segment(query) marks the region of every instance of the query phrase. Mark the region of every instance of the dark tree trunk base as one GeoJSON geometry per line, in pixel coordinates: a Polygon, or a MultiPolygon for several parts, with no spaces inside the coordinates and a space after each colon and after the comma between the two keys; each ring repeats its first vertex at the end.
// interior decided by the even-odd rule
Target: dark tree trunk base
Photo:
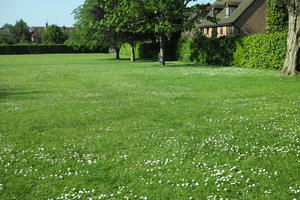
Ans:
{"type": "Polygon", "coordinates": [[[116,53],[116,60],[120,60],[120,49],[118,48],[115,49],[116,53]]]}

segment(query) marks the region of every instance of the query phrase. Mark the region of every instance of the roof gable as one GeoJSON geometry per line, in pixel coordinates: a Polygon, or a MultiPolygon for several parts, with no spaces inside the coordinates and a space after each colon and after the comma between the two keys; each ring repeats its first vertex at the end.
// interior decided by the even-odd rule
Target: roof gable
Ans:
{"type": "Polygon", "coordinates": [[[224,9],[216,16],[217,20],[217,23],[214,23],[208,20],[204,19],[200,25],[200,27],[208,27],[226,25],[230,25],[234,23],[251,5],[255,0],[226,0],[218,2],[219,3],[223,2],[230,6],[231,4],[232,6],[235,5],[235,7],[238,3],[238,5],[234,11],[228,16],[226,16],[226,9],[224,9]]]}

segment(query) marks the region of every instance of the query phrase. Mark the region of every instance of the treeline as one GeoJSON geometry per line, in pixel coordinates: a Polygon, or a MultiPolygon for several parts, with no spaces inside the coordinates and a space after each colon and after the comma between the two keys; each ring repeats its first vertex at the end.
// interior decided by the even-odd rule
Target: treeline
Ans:
{"type": "Polygon", "coordinates": [[[16,21],[15,25],[10,24],[6,24],[0,28],[0,44],[20,44],[31,43],[54,44],[64,44],[68,39],[70,34],[70,30],[62,28],[56,25],[50,25],[49,27],[46,23],[46,27],[37,27],[37,28],[41,29],[36,32],[36,30],[30,28],[25,21],[21,19],[21,20],[16,21]],[[38,37],[38,40],[34,40],[36,39],[33,37],[38,37]]]}
{"type": "Polygon", "coordinates": [[[0,28],[0,54],[26,54],[49,53],[108,53],[109,46],[100,44],[92,46],[83,43],[79,45],[78,43],[76,44],[70,42],[76,33],[71,28],[60,27],[56,25],[48,25],[47,23],[45,27],[35,27],[31,29],[23,19],[17,21],[14,25],[6,24],[0,28]]]}

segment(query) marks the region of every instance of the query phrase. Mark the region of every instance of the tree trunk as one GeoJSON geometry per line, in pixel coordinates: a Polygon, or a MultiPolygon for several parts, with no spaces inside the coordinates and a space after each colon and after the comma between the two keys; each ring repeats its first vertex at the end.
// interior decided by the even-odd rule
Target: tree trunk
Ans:
{"type": "Polygon", "coordinates": [[[135,51],[134,47],[135,49],[135,44],[133,40],[130,45],[131,45],[131,62],[135,62],[136,60],[135,55],[135,51]]]}
{"type": "Polygon", "coordinates": [[[120,48],[115,48],[116,56],[116,60],[120,60],[120,48]]]}
{"type": "Polygon", "coordinates": [[[300,5],[300,1],[298,0],[290,0],[288,5],[289,19],[289,24],[288,39],[287,44],[288,46],[286,58],[282,72],[283,75],[292,76],[298,74],[300,70],[300,50],[299,52],[300,46],[300,38],[299,40],[300,32],[300,11],[299,13],[300,5]]]}
{"type": "Polygon", "coordinates": [[[160,64],[161,66],[165,66],[165,62],[164,47],[164,42],[165,44],[164,37],[162,36],[160,36],[159,40],[160,38],[160,64]]]}

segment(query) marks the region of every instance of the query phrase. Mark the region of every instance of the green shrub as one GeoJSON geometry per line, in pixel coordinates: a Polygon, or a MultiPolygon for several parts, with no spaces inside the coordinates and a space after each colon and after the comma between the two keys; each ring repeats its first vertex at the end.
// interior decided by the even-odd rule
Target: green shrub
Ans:
{"type": "Polygon", "coordinates": [[[100,47],[93,49],[91,49],[87,47],[82,46],[78,47],[74,47],[61,44],[54,44],[50,45],[40,44],[18,44],[14,45],[0,45],[0,54],[36,54],[57,53],[107,53],[109,48],[105,47],[100,47]]]}
{"type": "Polygon", "coordinates": [[[245,37],[237,40],[237,46],[236,50],[234,54],[234,65],[239,67],[252,68],[276,69],[280,70],[283,66],[287,48],[287,33],[274,33],[272,34],[258,34],[245,37]]]}

